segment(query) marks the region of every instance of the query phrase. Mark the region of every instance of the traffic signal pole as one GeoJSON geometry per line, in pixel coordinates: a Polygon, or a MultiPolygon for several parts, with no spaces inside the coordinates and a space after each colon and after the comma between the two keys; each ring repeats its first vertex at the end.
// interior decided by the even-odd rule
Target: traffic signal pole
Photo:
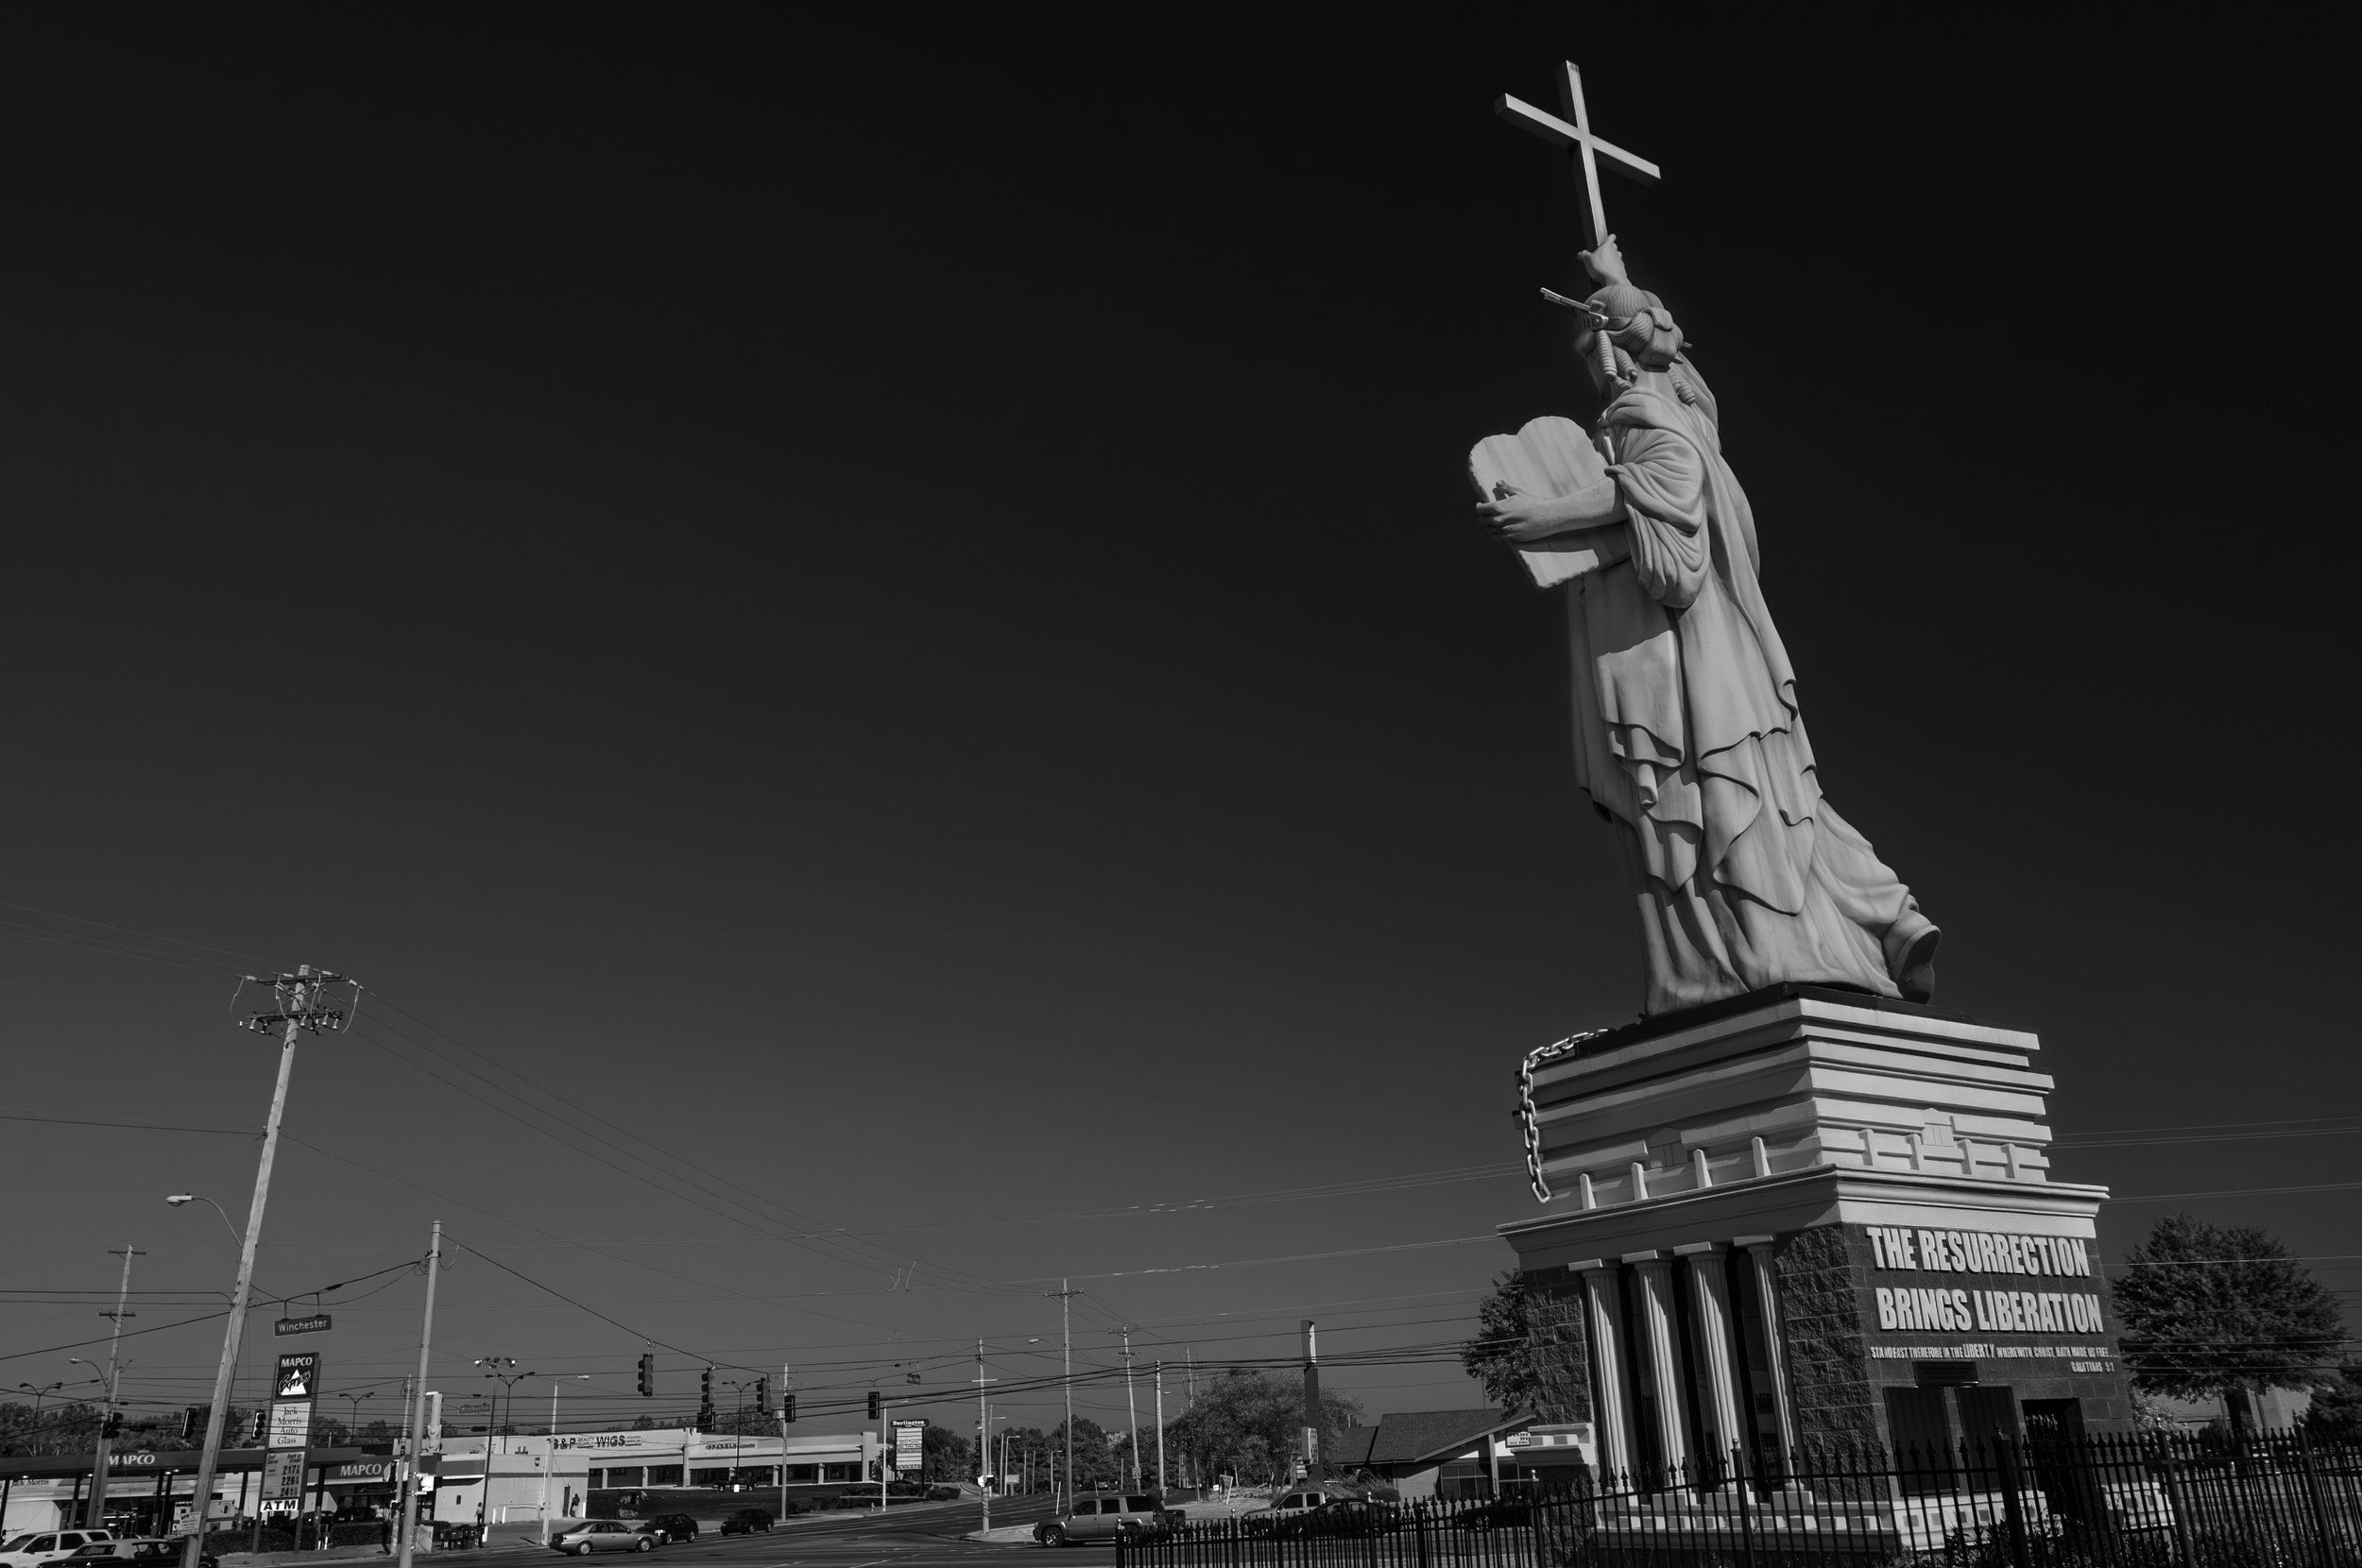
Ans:
{"type": "Polygon", "coordinates": [[[216,1373],[204,1445],[191,1495],[197,1520],[184,1547],[182,1568],[199,1568],[213,1490],[218,1466],[222,1436],[251,1288],[253,1269],[298,1041],[302,1031],[342,1028],[345,1014],[318,1006],[321,985],[346,980],[346,977],[313,970],[307,963],[292,975],[244,978],[244,983],[269,983],[280,1005],[274,1014],[257,1014],[241,1026],[265,1033],[272,1025],[282,1025],[282,1052],[216,1373]]]}

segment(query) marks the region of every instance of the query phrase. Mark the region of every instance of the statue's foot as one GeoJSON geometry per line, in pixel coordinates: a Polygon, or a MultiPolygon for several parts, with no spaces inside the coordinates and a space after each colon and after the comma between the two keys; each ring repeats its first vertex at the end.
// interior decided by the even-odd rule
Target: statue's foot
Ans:
{"type": "Polygon", "coordinates": [[[1888,933],[1884,945],[1891,976],[1905,1000],[1920,1003],[1931,1002],[1934,986],[1934,960],[1942,930],[1914,910],[1906,913],[1888,933]]]}

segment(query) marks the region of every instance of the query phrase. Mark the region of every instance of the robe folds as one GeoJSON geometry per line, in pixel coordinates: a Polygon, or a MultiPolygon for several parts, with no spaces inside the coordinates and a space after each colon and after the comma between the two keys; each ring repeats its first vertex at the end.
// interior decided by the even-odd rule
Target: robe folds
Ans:
{"type": "Polygon", "coordinates": [[[1567,583],[1578,782],[1617,828],[1646,933],[1648,1014],[1667,1013],[1783,982],[1826,984],[1899,997],[1890,967],[1909,935],[1927,927],[1908,889],[1824,799],[1795,694],[1794,675],[1758,585],[1758,546],[1749,503],[1720,452],[1710,394],[1686,406],[1666,375],[1648,371],[1609,403],[1600,419],[1610,467],[1629,515],[1631,558],[1567,583]]]}

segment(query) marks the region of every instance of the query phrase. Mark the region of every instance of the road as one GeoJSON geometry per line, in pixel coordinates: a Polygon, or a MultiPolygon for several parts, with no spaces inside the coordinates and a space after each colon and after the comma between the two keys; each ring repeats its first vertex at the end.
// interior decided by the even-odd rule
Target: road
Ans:
{"type": "MultiPolygon", "coordinates": [[[[1012,1568],[1051,1568],[1049,1561],[1034,1562],[1046,1549],[1030,1544],[984,1544],[960,1539],[980,1526],[979,1503],[970,1501],[898,1506],[884,1515],[835,1511],[781,1522],[772,1532],[746,1537],[702,1533],[694,1542],[666,1545],[650,1557],[629,1555],[618,1560],[635,1568],[694,1564],[725,1568],[986,1568],[997,1563],[1012,1568]]],[[[993,1525],[1029,1525],[1050,1515],[1048,1497],[995,1499],[992,1509],[993,1525]]],[[[1115,1555],[1111,1546],[1064,1548],[1055,1557],[1055,1568],[1111,1568],[1115,1555]]]]}

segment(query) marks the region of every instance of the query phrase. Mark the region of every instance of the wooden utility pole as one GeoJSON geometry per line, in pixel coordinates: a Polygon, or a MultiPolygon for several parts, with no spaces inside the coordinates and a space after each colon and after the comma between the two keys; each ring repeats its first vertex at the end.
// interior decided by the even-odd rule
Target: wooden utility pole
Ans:
{"type": "Polygon", "coordinates": [[[111,1444],[110,1431],[119,1401],[119,1341],[123,1318],[135,1315],[127,1312],[128,1289],[132,1258],[145,1253],[128,1242],[124,1249],[109,1251],[124,1258],[116,1309],[100,1314],[112,1320],[106,1386],[106,1401],[94,1457],[92,1493],[85,1522],[90,1529],[104,1526],[105,1506],[108,1491],[111,1444]]]}
{"type": "MultiPolygon", "coordinates": [[[[1053,1293],[1061,1300],[1064,1372],[1063,1380],[1065,1413],[1065,1465],[1064,1483],[1067,1512],[1070,1513],[1074,1495],[1072,1470],[1073,1462],[1073,1406],[1071,1389],[1070,1299],[1075,1293],[1070,1288],[1070,1279],[1061,1278],[1061,1291],[1053,1293]]],[[[197,1568],[194,1563],[187,1568],[197,1568]]]]}
{"type": "Polygon", "coordinates": [[[1305,1319],[1302,1322],[1304,1360],[1305,1413],[1305,1457],[1308,1484],[1317,1488],[1325,1482],[1325,1467],[1320,1449],[1321,1406],[1316,1351],[1316,1328],[1313,1321],[1305,1319]]]}
{"type": "Polygon", "coordinates": [[[1160,1358],[1155,1365],[1155,1410],[1157,1443],[1157,1461],[1159,1502],[1167,1487],[1167,1477],[1165,1449],[1165,1423],[1163,1407],[1162,1363],[1160,1358]]]}
{"type": "Polygon", "coordinates": [[[307,963],[292,975],[243,978],[239,995],[248,983],[270,985],[278,1005],[276,1012],[253,1014],[239,1026],[263,1033],[282,1026],[282,1052],[227,1323],[202,1452],[191,1496],[197,1518],[184,1548],[183,1568],[199,1568],[223,1430],[247,1312],[259,1237],[266,1206],[269,1184],[300,1033],[342,1030],[346,1014],[320,1006],[320,988],[329,983],[352,983],[356,999],[360,988],[346,977],[325,972],[315,973],[307,963]]]}
{"type": "MultiPolygon", "coordinates": [[[[413,1542],[417,1522],[419,1484],[424,1478],[424,1418],[431,1401],[427,1390],[436,1283],[439,1270],[440,1222],[434,1220],[427,1262],[427,1281],[415,1398],[407,1422],[409,1477],[403,1491],[400,1524],[399,1568],[412,1568],[413,1542]]],[[[488,1456],[486,1488],[488,1493],[490,1466],[488,1456]]]]}
{"type": "Polygon", "coordinates": [[[977,1375],[973,1380],[979,1388],[979,1437],[976,1450],[979,1463],[980,1491],[983,1494],[982,1514],[982,1528],[987,1531],[991,1528],[990,1486],[983,1483],[985,1472],[997,1472],[998,1468],[986,1457],[990,1449],[991,1438],[986,1385],[999,1380],[984,1376],[984,1340],[980,1338],[977,1343],[977,1375]]]}
{"type": "Polygon", "coordinates": [[[1121,1329],[1127,1400],[1128,1427],[1132,1466],[1132,1490],[1136,1491],[1141,1488],[1142,1478],[1137,1426],[1137,1405],[1132,1356],[1129,1347],[1129,1324],[1121,1329]]]}

